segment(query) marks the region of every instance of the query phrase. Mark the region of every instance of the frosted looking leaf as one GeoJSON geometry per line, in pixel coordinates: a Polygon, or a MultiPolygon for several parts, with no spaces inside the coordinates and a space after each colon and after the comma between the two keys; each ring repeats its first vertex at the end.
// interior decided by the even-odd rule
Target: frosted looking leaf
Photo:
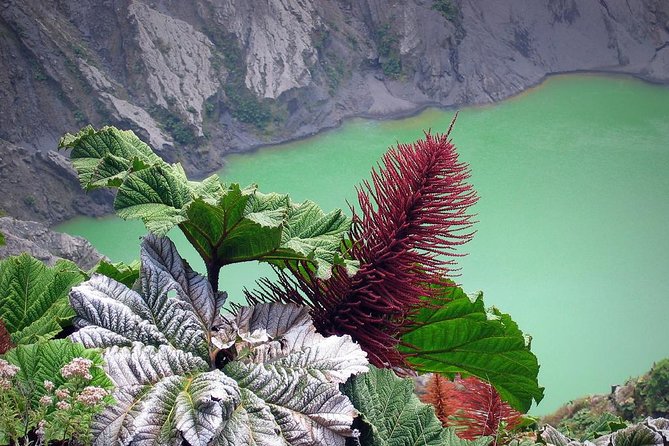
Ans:
{"type": "Polygon", "coordinates": [[[242,308],[233,316],[220,318],[220,303],[207,280],[190,269],[167,238],[150,235],[143,240],[141,253],[140,290],[135,291],[107,277],[96,275],[72,290],[70,300],[77,315],[74,323],[81,329],[71,337],[89,347],[105,348],[106,369],[117,388],[114,396],[117,403],[98,416],[93,427],[95,444],[222,445],[344,445],[346,436],[352,435],[351,425],[357,412],[347,397],[340,392],[339,385],[352,375],[367,371],[367,355],[347,336],[324,337],[316,332],[306,310],[295,305],[265,304],[242,308]],[[214,365],[224,363],[220,370],[214,365]]]}

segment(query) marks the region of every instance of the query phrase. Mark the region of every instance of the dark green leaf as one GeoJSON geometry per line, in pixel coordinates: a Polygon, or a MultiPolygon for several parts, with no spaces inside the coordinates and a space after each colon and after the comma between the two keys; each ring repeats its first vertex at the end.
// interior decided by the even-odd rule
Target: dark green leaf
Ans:
{"type": "Polygon", "coordinates": [[[129,264],[121,262],[112,263],[106,260],[101,260],[94,268],[91,273],[101,274],[113,279],[118,282],[122,283],[131,289],[133,285],[138,279],[140,270],[140,262],[136,260],[129,264]]]}
{"type": "Polygon", "coordinates": [[[342,240],[350,225],[350,220],[339,210],[326,214],[313,203],[293,204],[284,194],[260,194],[254,186],[242,189],[236,183],[224,188],[217,175],[213,175],[200,182],[189,181],[180,164],[167,164],[131,132],[105,127],[97,131],[88,126],[76,135],[67,135],[60,141],[60,148],[72,148],[71,158],[84,188],[110,187],[119,189],[114,204],[118,215],[125,219],[141,219],[151,233],[164,235],[177,224],[208,265],[217,269],[226,264],[256,260],[270,262],[282,267],[304,261],[317,271],[319,277],[328,278],[334,264],[346,266],[351,272],[355,269],[356,263],[340,257],[342,240]]]}
{"type": "Polygon", "coordinates": [[[489,382],[497,389],[501,397],[516,409],[525,412],[531,407],[532,400],[539,402],[543,397],[543,388],[539,387],[537,378],[539,367],[537,359],[530,349],[526,338],[509,316],[496,310],[486,311],[481,294],[472,300],[458,287],[444,286],[442,296],[450,301],[440,308],[424,308],[417,313],[414,319],[416,325],[402,337],[402,341],[411,346],[400,348],[408,357],[409,362],[417,371],[441,373],[451,377],[456,374],[476,376],[489,382]]]}
{"type": "Polygon", "coordinates": [[[361,441],[365,446],[442,446],[446,444],[445,440],[447,433],[436,416],[432,407],[419,401],[414,392],[414,386],[411,380],[398,378],[392,370],[371,367],[368,373],[355,376],[343,386],[343,391],[351,400],[354,406],[360,413],[364,426],[361,441]]]}
{"type": "Polygon", "coordinates": [[[58,261],[52,269],[26,254],[0,261],[0,317],[4,322],[15,344],[26,344],[35,342],[41,338],[48,339],[58,333],[74,314],[69,305],[67,295],[71,287],[84,280],[85,276],[74,263],[64,260],[58,261]]]}

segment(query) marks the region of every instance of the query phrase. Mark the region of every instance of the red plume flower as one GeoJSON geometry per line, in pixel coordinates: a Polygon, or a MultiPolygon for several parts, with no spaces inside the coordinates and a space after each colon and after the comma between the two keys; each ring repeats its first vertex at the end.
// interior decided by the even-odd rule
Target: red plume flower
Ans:
{"type": "MultiPolygon", "coordinates": [[[[496,437],[502,423],[505,423],[507,429],[513,429],[520,423],[522,414],[512,408],[502,400],[499,394],[491,384],[474,377],[470,377],[463,379],[457,378],[452,382],[439,375],[435,374],[430,380],[426,388],[426,393],[423,397],[423,401],[434,406],[436,414],[445,427],[455,427],[457,435],[462,439],[473,440],[483,436],[491,436],[496,437]]],[[[491,444],[496,445],[496,438],[491,444]]]]}
{"type": "Polygon", "coordinates": [[[425,388],[425,394],[421,396],[421,400],[425,403],[432,405],[438,418],[445,427],[449,425],[450,419],[457,412],[459,404],[455,389],[455,383],[438,374],[433,374],[430,378],[425,388]]]}
{"type": "Polygon", "coordinates": [[[262,280],[260,292],[246,294],[251,302],[265,299],[290,301],[309,306],[317,329],[325,335],[350,334],[368,354],[370,362],[379,367],[405,366],[404,357],[395,349],[412,313],[432,293],[430,286],[453,274],[456,247],[472,239],[472,216],[467,209],[477,201],[476,193],[466,181],[469,177],[468,165],[459,161],[454,145],[448,140],[449,132],[440,135],[427,132],[424,138],[412,144],[400,144],[386,153],[377,169],[372,170],[371,183],[366,182],[357,190],[362,215],[354,214],[350,238],[353,242],[349,254],[361,263],[359,271],[351,278],[343,268],[336,268],[331,278],[325,281],[299,275],[295,282],[282,273],[278,284],[262,280]]]}
{"type": "Polygon", "coordinates": [[[0,355],[5,353],[15,346],[11,343],[11,337],[5,326],[3,321],[0,319],[0,355]]]}

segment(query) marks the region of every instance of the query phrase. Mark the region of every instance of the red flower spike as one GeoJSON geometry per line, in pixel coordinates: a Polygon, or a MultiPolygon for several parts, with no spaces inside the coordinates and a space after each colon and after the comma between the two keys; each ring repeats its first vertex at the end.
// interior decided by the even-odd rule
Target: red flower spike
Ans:
{"type": "Polygon", "coordinates": [[[433,405],[439,419],[445,427],[455,427],[457,435],[462,439],[473,440],[483,436],[490,436],[494,438],[492,444],[496,445],[496,437],[500,429],[501,423],[504,422],[507,429],[511,430],[518,426],[522,418],[522,414],[512,408],[502,400],[499,394],[491,384],[474,377],[470,377],[463,379],[457,378],[451,382],[435,373],[427,385],[423,401],[433,405]]]}
{"type": "Polygon", "coordinates": [[[15,346],[11,343],[11,338],[10,334],[7,330],[2,320],[0,320],[0,355],[5,353],[15,346]]]}
{"type": "Polygon", "coordinates": [[[354,243],[349,252],[352,258],[360,261],[360,270],[351,278],[342,267],[335,269],[331,278],[325,281],[313,277],[292,279],[281,273],[279,285],[263,281],[257,294],[246,293],[251,303],[260,300],[282,300],[310,306],[316,328],[324,335],[350,334],[368,354],[371,363],[379,367],[402,367],[406,365],[403,356],[396,348],[410,316],[423,302],[425,297],[433,297],[430,285],[442,282],[445,277],[452,276],[455,266],[456,248],[472,238],[472,217],[468,210],[478,199],[474,190],[466,181],[469,177],[468,165],[458,161],[456,149],[448,139],[449,133],[439,135],[425,134],[425,138],[411,144],[400,144],[385,154],[380,165],[371,172],[371,183],[366,181],[357,191],[362,215],[354,214],[350,238],[354,243]]]}
{"type": "Polygon", "coordinates": [[[445,427],[449,425],[450,419],[457,412],[459,403],[456,397],[455,383],[438,374],[433,374],[429,380],[425,389],[426,393],[420,399],[425,403],[432,405],[438,418],[445,427]]]}

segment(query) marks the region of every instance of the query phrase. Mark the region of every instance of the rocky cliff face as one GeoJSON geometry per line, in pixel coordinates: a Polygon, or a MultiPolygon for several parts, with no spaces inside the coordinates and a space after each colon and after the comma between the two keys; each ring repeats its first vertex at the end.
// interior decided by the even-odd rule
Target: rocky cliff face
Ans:
{"type": "Polygon", "coordinates": [[[103,257],[89,242],[81,238],[54,232],[41,223],[28,221],[17,220],[10,217],[0,217],[0,233],[4,234],[5,244],[0,246],[0,259],[26,252],[51,266],[59,259],[71,260],[86,271],[96,265],[103,257]]]}
{"type": "Polygon", "coordinates": [[[664,0],[271,0],[195,0],[191,3],[166,0],[104,0],[77,2],[43,2],[36,0],[5,0],[0,3],[0,157],[0,207],[12,215],[55,223],[78,213],[98,214],[109,210],[109,195],[83,195],[60,155],[53,153],[59,137],[90,122],[97,126],[108,123],[135,130],[168,160],[183,162],[190,173],[205,174],[221,166],[225,153],[311,134],[354,115],[383,117],[410,112],[426,105],[460,105],[501,100],[539,82],[549,73],[587,70],[629,73],[654,82],[669,83],[669,3],[664,0]]]}

